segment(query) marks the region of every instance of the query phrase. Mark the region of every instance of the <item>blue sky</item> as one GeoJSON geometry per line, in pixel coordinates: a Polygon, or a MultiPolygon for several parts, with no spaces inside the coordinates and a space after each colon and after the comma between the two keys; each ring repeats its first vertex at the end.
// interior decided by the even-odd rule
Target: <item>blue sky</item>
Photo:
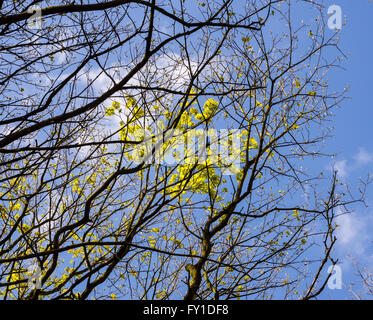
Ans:
{"type": "MultiPolygon", "coordinates": [[[[371,123],[373,118],[373,105],[371,97],[373,92],[371,76],[373,72],[372,56],[373,46],[372,36],[373,24],[373,1],[367,0],[338,0],[325,2],[329,5],[335,4],[341,7],[346,20],[341,32],[341,48],[349,57],[342,64],[345,70],[335,70],[331,73],[330,84],[337,89],[350,85],[347,95],[349,98],[342,103],[341,108],[336,114],[334,124],[334,136],[327,142],[327,151],[338,153],[335,161],[335,168],[339,170],[340,178],[350,185],[352,190],[356,189],[359,183],[359,179],[373,173],[372,167],[373,163],[373,127],[371,123]]],[[[363,205],[355,205],[353,214],[340,219],[339,240],[336,251],[340,257],[342,269],[343,281],[346,286],[357,280],[356,273],[353,267],[351,258],[347,257],[348,254],[365,267],[373,270],[373,233],[371,229],[373,222],[373,185],[368,188],[366,198],[367,208],[363,205]]],[[[348,293],[345,288],[341,290],[332,290],[327,289],[322,298],[344,298],[348,293]]]]}

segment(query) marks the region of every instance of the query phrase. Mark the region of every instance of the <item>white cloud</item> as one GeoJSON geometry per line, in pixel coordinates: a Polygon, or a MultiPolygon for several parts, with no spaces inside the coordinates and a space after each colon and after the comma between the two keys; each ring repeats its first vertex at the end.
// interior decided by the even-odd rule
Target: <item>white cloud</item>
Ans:
{"type": "Polygon", "coordinates": [[[362,229],[363,231],[364,225],[362,221],[362,220],[357,217],[355,213],[351,213],[347,214],[344,214],[338,217],[337,220],[337,224],[339,225],[338,232],[338,236],[340,243],[344,245],[349,244],[350,244],[357,239],[361,234],[362,229]]]}
{"type": "Polygon", "coordinates": [[[335,161],[335,162],[332,167],[333,170],[336,171],[339,178],[345,178],[347,175],[348,174],[347,169],[347,161],[345,160],[338,160],[340,161],[335,161]]]}
{"type": "Polygon", "coordinates": [[[361,148],[360,147],[359,152],[354,158],[360,166],[361,165],[365,165],[369,163],[373,162],[373,153],[370,153],[365,150],[366,149],[361,148]]]}
{"type": "Polygon", "coordinates": [[[370,247],[372,240],[370,230],[373,220],[373,216],[367,212],[363,213],[351,212],[352,213],[341,214],[337,217],[336,222],[338,226],[336,233],[338,241],[339,247],[341,250],[346,252],[346,254],[352,254],[355,256],[361,256],[366,255],[366,250],[370,247]]]}
{"type": "Polygon", "coordinates": [[[342,268],[343,272],[343,281],[348,289],[353,283],[358,284],[361,280],[356,274],[355,261],[366,268],[373,268],[372,242],[373,238],[371,232],[371,228],[373,221],[373,212],[366,210],[351,213],[341,214],[341,210],[336,209],[339,215],[336,220],[338,227],[336,231],[337,240],[336,247],[337,251],[336,256],[339,260],[339,264],[342,268]]]}

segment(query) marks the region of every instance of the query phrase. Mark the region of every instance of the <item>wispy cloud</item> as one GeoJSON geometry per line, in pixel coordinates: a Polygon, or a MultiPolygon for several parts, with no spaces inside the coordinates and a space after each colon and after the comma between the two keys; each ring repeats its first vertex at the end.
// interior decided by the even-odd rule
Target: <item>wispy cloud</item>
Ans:
{"type": "Polygon", "coordinates": [[[365,165],[370,163],[373,162],[373,153],[371,153],[367,152],[364,148],[359,148],[359,150],[358,154],[354,156],[354,158],[356,161],[358,165],[365,165]]]}
{"type": "Polygon", "coordinates": [[[348,175],[347,162],[346,160],[337,160],[339,161],[335,161],[332,166],[333,171],[337,171],[337,174],[339,178],[344,178],[348,175]]]}
{"type": "Polygon", "coordinates": [[[373,152],[371,153],[367,151],[363,148],[359,148],[359,152],[354,156],[353,157],[354,161],[351,162],[353,163],[348,163],[347,160],[337,160],[331,164],[331,170],[333,171],[337,171],[338,177],[343,179],[347,177],[351,171],[358,169],[361,169],[362,166],[373,163],[373,152]]]}
{"type": "MultiPolygon", "coordinates": [[[[371,228],[373,221],[373,213],[364,210],[364,212],[356,212],[341,214],[337,217],[337,223],[338,227],[336,232],[337,238],[338,251],[345,257],[352,256],[359,259],[359,261],[363,261],[369,265],[373,263],[371,254],[372,244],[371,228]]],[[[348,268],[349,262],[344,259],[345,267],[348,268]]]]}
{"type": "Polygon", "coordinates": [[[357,247],[361,252],[362,248],[361,243],[362,238],[366,239],[365,226],[364,220],[355,213],[350,213],[341,215],[337,218],[337,222],[338,226],[337,233],[340,244],[346,247],[357,247]]]}

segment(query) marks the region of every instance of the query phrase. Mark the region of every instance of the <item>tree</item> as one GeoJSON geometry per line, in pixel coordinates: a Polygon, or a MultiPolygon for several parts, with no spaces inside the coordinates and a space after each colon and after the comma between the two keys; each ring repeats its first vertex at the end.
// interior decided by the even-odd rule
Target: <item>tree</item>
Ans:
{"type": "Polygon", "coordinates": [[[327,123],[344,95],[328,89],[327,74],[339,61],[338,36],[325,28],[323,8],[319,4],[289,1],[143,1],[117,0],[76,4],[67,0],[56,4],[52,1],[0,1],[1,129],[0,143],[1,171],[0,295],[5,299],[104,299],[108,298],[165,299],[313,298],[321,293],[327,282],[326,265],[338,263],[331,255],[335,241],[336,209],[345,210],[354,199],[346,199],[335,174],[329,179],[304,167],[322,155],[322,143],[330,133],[327,123]],[[317,18],[311,25],[298,25],[292,11],[310,8],[317,18]],[[29,284],[32,278],[40,281],[40,286],[29,284]]]}
{"type": "Polygon", "coordinates": [[[350,258],[354,266],[356,273],[357,277],[357,281],[351,282],[346,286],[351,295],[351,299],[358,300],[367,299],[371,299],[373,292],[373,274],[371,269],[365,267],[360,263],[355,260],[357,259],[350,256],[350,258]]]}

